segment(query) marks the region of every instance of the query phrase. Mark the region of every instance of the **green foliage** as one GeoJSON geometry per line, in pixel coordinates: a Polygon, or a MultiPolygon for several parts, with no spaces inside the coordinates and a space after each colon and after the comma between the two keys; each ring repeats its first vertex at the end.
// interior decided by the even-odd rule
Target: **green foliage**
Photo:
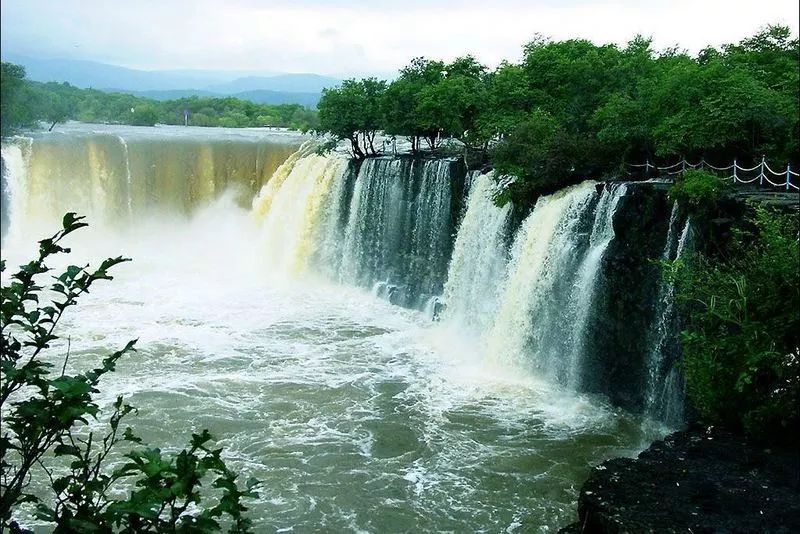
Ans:
{"type": "Polygon", "coordinates": [[[484,80],[486,68],[469,55],[455,60],[444,68],[443,77],[432,84],[428,84],[420,91],[415,111],[418,123],[423,132],[436,132],[437,136],[453,138],[465,141],[472,140],[482,144],[486,140],[477,129],[477,120],[485,95],[485,85],[484,80]]]}
{"type": "Polygon", "coordinates": [[[324,89],[318,106],[319,114],[319,129],[330,134],[337,140],[348,140],[354,157],[361,158],[368,154],[375,154],[374,139],[381,122],[381,102],[386,89],[386,83],[372,78],[360,80],[345,80],[340,87],[324,89]]]}
{"type": "Polygon", "coordinates": [[[152,126],[158,124],[184,125],[184,110],[189,110],[189,124],[200,126],[258,127],[266,126],[285,127],[306,131],[316,128],[316,112],[297,104],[266,105],[233,98],[190,97],[165,101],[157,101],[120,93],[109,93],[92,89],[81,89],[66,83],[42,83],[25,80],[23,67],[4,62],[2,74],[2,135],[9,135],[16,129],[34,127],[37,121],[43,120],[53,125],[70,119],[88,122],[116,123],[152,126]]]}
{"type": "Polygon", "coordinates": [[[676,295],[686,311],[687,319],[686,330],[682,333],[683,363],[690,398],[706,421],[742,429],[762,440],[798,442],[800,418],[800,325],[800,287],[797,283],[800,261],[798,215],[779,214],[760,208],[756,212],[750,227],[738,229],[732,243],[722,256],[712,258],[696,254],[671,266],[671,274],[676,282],[676,295]]]}
{"type": "Polygon", "coordinates": [[[9,90],[21,104],[12,110],[33,109],[33,114],[21,112],[2,124],[22,126],[44,117],[52,101],[70,117],[86,121],[131,122],[130,107],[156,106],[158,124],[183,124],[183,110],[190,110],[190,124],[213,126],[287,126],[329,134],[333,140],[347,140],[355,158],[377,154],[374,142],[377,132],[409,138],[413,154],[423,149],[438,150],[442,138],[453,138],[465,143],[465,152],[474,151],[476,164],[493,163],[501,173],[513,173],[517,179],[501,196],[529,208],[538,196],[583,179],[616,175],[625,162],[700,160],[726,165],[736,158],[742,164],[759,161],[764,154],[778,167],[788,163],[800,168],[800,43],[785,26],[770,26],[739,43],[704,49],[695,57],[674,49],[654,51],[650,39],[638,35],[625,46],[595,44],[580,39],[553,41],[537,36],[524,49],[520,64],[504,62],[491,72],[469,55],[447,62],[416,57],[388,84],[373,78],[345,81],[342,85],[325,91],[319,104],[319,124],[314,112],[295,105],[263,106],[231,98],[191,98],[155,103],[131,96],[76,89],[66,84],[28,84],[19,90],[19,72],[8,71],[9,90]]]}
{"type": "Polygon", "coordinates": [[[418,109],[420,96],[425,88],[432,86],[444,79],[445,67],[444,62],[428,60],[422,57],[412,59],[408,66],[401,70],[399,78],[391,83],[387,89],[383,104],[384,129],[387,134],[405,136],[411,140],[413,152],[419,150],[420,138],[427,138],[430,144],[435,143],[437,131],[427,129],[418,115],[418,109]]]}
{"type": "Polygon", "coordinates": [[[515,128],[503,143],[499,144],[493,152],[493,159],[497,171],[502,175],[511,175],[523,178],[514,182],[510,187],[511,194],[507,199],[515,198],[519,199],[531,196],[531,190],[538,186],[544,186],[550,183],[555,177],[550,173],[549,154],[560,132],[560,126],[557,120],[548,113],[537,109],[515,128]]]}
{"type": "MultiPolygon", "coordinates": [[[[442,137],[454,138],[488,155],[500,175],[513,174],[517,179],[497,197],[500,202],[511,200],[530,207],[538,196],[586,178],[600,178],[615,174],[626,161],[672,161],[686,157],[722,163],[756,161],[764,154],[778,165],[797,161],[800,122],[798,66],[800,62],[800,47],[785,26],[769,26],[751,38],[716,49],[708,47],[695,58],[673,49],[655,52],[649,39],[637,36],[624,47],[594,44],[586,40],[551,41],[538,36],[524,48],[521,64],[503,63],[491,73],[468,55],[449,63],[416,57],[385,90],[378,122],[370,121],[369,133],[381,128],[388,135],[409,137],[413,153],[421,149],[423,139],[433,151],[442,137]]],[[[360,104],[359,98],[345,98],[346,88],[358,86],[352,79],[347,85],[324,98],[325,120],[320,128],[340,139],[357,138],[364,113],[374,118],[374,108],[360,104]]]]}
{"type": "MultiPolygon", "coordinates": [[[[219,529],[224,515],[231,532],[248,532],[250,525],[241,499],[254,496],[255,481],[249,481],[244,490],[238,487],[235,474],[226,467],[219,449],[208,448],[211,437],[207,431],[192,436],[190,446],[177,454],[163,455],[159,449],[141,448],[141,441],[128,426],[123,429],[119,423],[135,409],[118,398],[109,417],[107,433],[98,436],[95,430],[88,430],[89,419],[99,419],[100,408],[93,399],[103,375],[114,371],[118,360],[134,349],[135,340],[103,359],[100,365],[82,373],[66,374],[70,346],[59,370],[43,355],[59,338],[55,330],[64,313],[99,280],[112,280],[108,270],[128,259],[120,257],[104,260],[97,269],[72,265],[45,286],[39,280],[50,271],[45,262],[53,256],[70,252],[61,242],[66,236],[87,225],[72,212],[64,217],[62,230],[39,243],[38,258],[20,267],[0,290],[0,407],[4,416],[0,439],[0,530],[21,531],[11,515],[18,506],[26,502],[37,503],[40,517],[55,524],[57,532],[205,532],[219,529]],[[52,498],[27,491],[36,465],[50,478],[52,498]],[[115,468],[109,465],[117,447],[127,444],[126,463],[115,468]],[[204,507],[202,487],[209,480],[215,505],[204,507]],[[61,460],[69,461],[66,471],[61,460]]],[[[0,262],[0,271],[5,272],[5,262],[0,262]]]]}
{"type": "Polygon", "coordinates": [[[676,178],[675,184],[669,189],[669,196],[672,200],[677,201],[680,207],[693,216],[706,218],[715,212],[719,202],[725,195],[728,188],[726,183],[716,175],[710,172],[699,170],[688,170],[676,178]]]}
{"type": "Polygon", "coordinates": [[[35,114],[31,111],[29,103],[32,97],[25,81],[25,69],[21,66],[6,62],[2,62],[0,69],[0,136],[5,136],[13,134],[15,130],[32,125],[35,121],[35,114]]]}
{"type": "Polygon", "coordinates": [[[527,118],[534,106],[532,93],[526,81],[526,75],[521,66],[503,62],[494,72],[489,73],[486,77],[485,100],[476,121],[481,135],[487,139],[499,139],[506,136],[527,118]]]}
{"type": "Polygon", "coordinates": [[[155,126],[158,120],[158,114],[154,106],[146,104],[137,108],[131,108],[131,116],[129,123],[133,125],[144,126],[155,126]]]}

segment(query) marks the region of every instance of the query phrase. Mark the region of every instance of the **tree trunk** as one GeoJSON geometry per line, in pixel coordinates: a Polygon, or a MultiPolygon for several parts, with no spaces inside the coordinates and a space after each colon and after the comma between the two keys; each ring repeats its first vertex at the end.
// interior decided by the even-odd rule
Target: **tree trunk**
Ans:
{"type": "Polygon", "coordinates": [[[357,159],[364,159],[364,154],[359,145],[358,141],[357,134],[354,134],[350,139],[353,156],[357,159]]]}

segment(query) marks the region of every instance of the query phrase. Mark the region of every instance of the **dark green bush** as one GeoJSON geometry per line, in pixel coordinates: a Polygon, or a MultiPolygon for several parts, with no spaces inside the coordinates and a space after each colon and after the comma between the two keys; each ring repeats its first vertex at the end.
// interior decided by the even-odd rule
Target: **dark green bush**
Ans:
{"type": "Polygon", "coordinates": [[[798,215],[779,214],[759,208],[747,229],[738,229],[724,254],[711,257],[695,254],[673,264],[677,296],[686,313],[686,328],[682,334],[683,364],[690,398],[704,420],[743,430],[756,437],[769,441],[798,441],[800,389],[800,256],[798,249],[798,215]]]}
{"type": "Polygon", "coordinates": [[[150,105],[144,105],[132,109],[130,120],[130,124],[141,126],[154,126],[158,121],[158,114],[155,108],[150,105]]]}
{"type": "Polygon", "coordinates": [[[706,217],[715,212],[720,201],[726,194],[728,187],[722,179],[714,174],[703,170],[688,170],[678,177],[669,191],[669,197],[678,203],[682,209],[693,216],[706,217]]]}

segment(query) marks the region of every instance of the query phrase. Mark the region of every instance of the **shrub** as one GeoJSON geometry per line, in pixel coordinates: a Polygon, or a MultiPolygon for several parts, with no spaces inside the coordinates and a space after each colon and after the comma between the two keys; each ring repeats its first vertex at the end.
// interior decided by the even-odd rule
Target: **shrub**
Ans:
{"type": "Polygon", "coordinates": [[[738,229],[724,255],[708,257],[697,254],[673,265],[677,296],[687,314],[686,330],[682,333],[683,363],[689,396],[702,417],[709,422],[720,423],[767,440],[798,440],[798,408],[800,402],[800,300],[798,234],[798,215],[779,214],[759,208],[750,222],[752,229],[738,229]]]}
{"type": "MultiPolygon", "coordinates": [[[[121,257],[105,259],[96,270],[71,265],[47,286],[38,281],[51,270],[44,263],[54,255],[70,252],[61,243],[66,236],[87,225],[71,212],[63,218],[63,228],[51,238],[40,241],[38,258],[20,267],[19,271],[6,278],[0,292],[0,405],[4,419],[0,441],[0,531],[22,532],[21,528],[12,518],[13,511],[24,502],[37,503],[39,518],[55,523],[58,532],[205,532],[221,529],[220,519],[225,516],[231,532],[247,532],[251,523],[243,515],[242,499],[254,496],[255,481],[248,481],[246,489],[238,488],[235,474],[226,467],[219,449],[209,449],[210,434],[205,430],[191,438],[189,447],[175,454],[164,454],[157,448],[144,448],[130,427],[120,427],[121,421],[135,410],[118,397],[113,406],[104,434],[88,428],[88,419],[97,419],[101,412],[93,397],[104,374],[114,371],[117,361],[134,348],[135,340],[103,359],[99,366],[83,373],[67,374],[68,349],[63,365],[56,367],[42,356],[59,337],[55,331],[64,313],[99,280],[111,280],[109,269],[128,260],[121,257]],[[52,494],[49,498],[28,492],[30,479],[38,465],[49,478],[52,494]],[[109,459],[124,445],[128,446],[122,465],[112,469],[109,459]],[[203,497],[210,496],[215,504],[203,507],[203,497]],[[213,492],[201,491],[208,481],[213,492]]],[[[5,272],[5,263],[0,261],[0,271],[5,272]]]]}
{"type": "Polygon", "coordinates": [[[154,107],[150,105],[144,105],[131,109],[134,109],[130,116],[130,125],[147,126],[154,126],[158,121],[158,113],[154,107]]]}
{"type": "Polygon", "coordinates": [[[717,176],[710,172],[699,170],[688,170],[676,179],[675,184],[669,189],[669,197],[673,200],[678,202],[679,206],[689,214],[700,217],[706,217],[714,213],[720,200],[726,195],[727,185],[717,176]]]}

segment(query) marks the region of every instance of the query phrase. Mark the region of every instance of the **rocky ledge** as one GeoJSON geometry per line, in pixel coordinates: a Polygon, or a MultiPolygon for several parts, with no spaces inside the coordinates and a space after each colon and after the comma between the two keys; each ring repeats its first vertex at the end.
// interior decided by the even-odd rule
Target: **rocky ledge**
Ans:
{"type": "Polygon", "coordinates": [[[563,533],[636,533],[645,532],[732,533],[748,532],[793,533],[800,532],[800,452],[796,449],[766,449],[748,442],[740,436],[712,428],[694,427],[655,442],[636,459],[618,458],[607,461],[595,468],[582,488],[579,498],[579,521],[559,531],[563,533]]]}

